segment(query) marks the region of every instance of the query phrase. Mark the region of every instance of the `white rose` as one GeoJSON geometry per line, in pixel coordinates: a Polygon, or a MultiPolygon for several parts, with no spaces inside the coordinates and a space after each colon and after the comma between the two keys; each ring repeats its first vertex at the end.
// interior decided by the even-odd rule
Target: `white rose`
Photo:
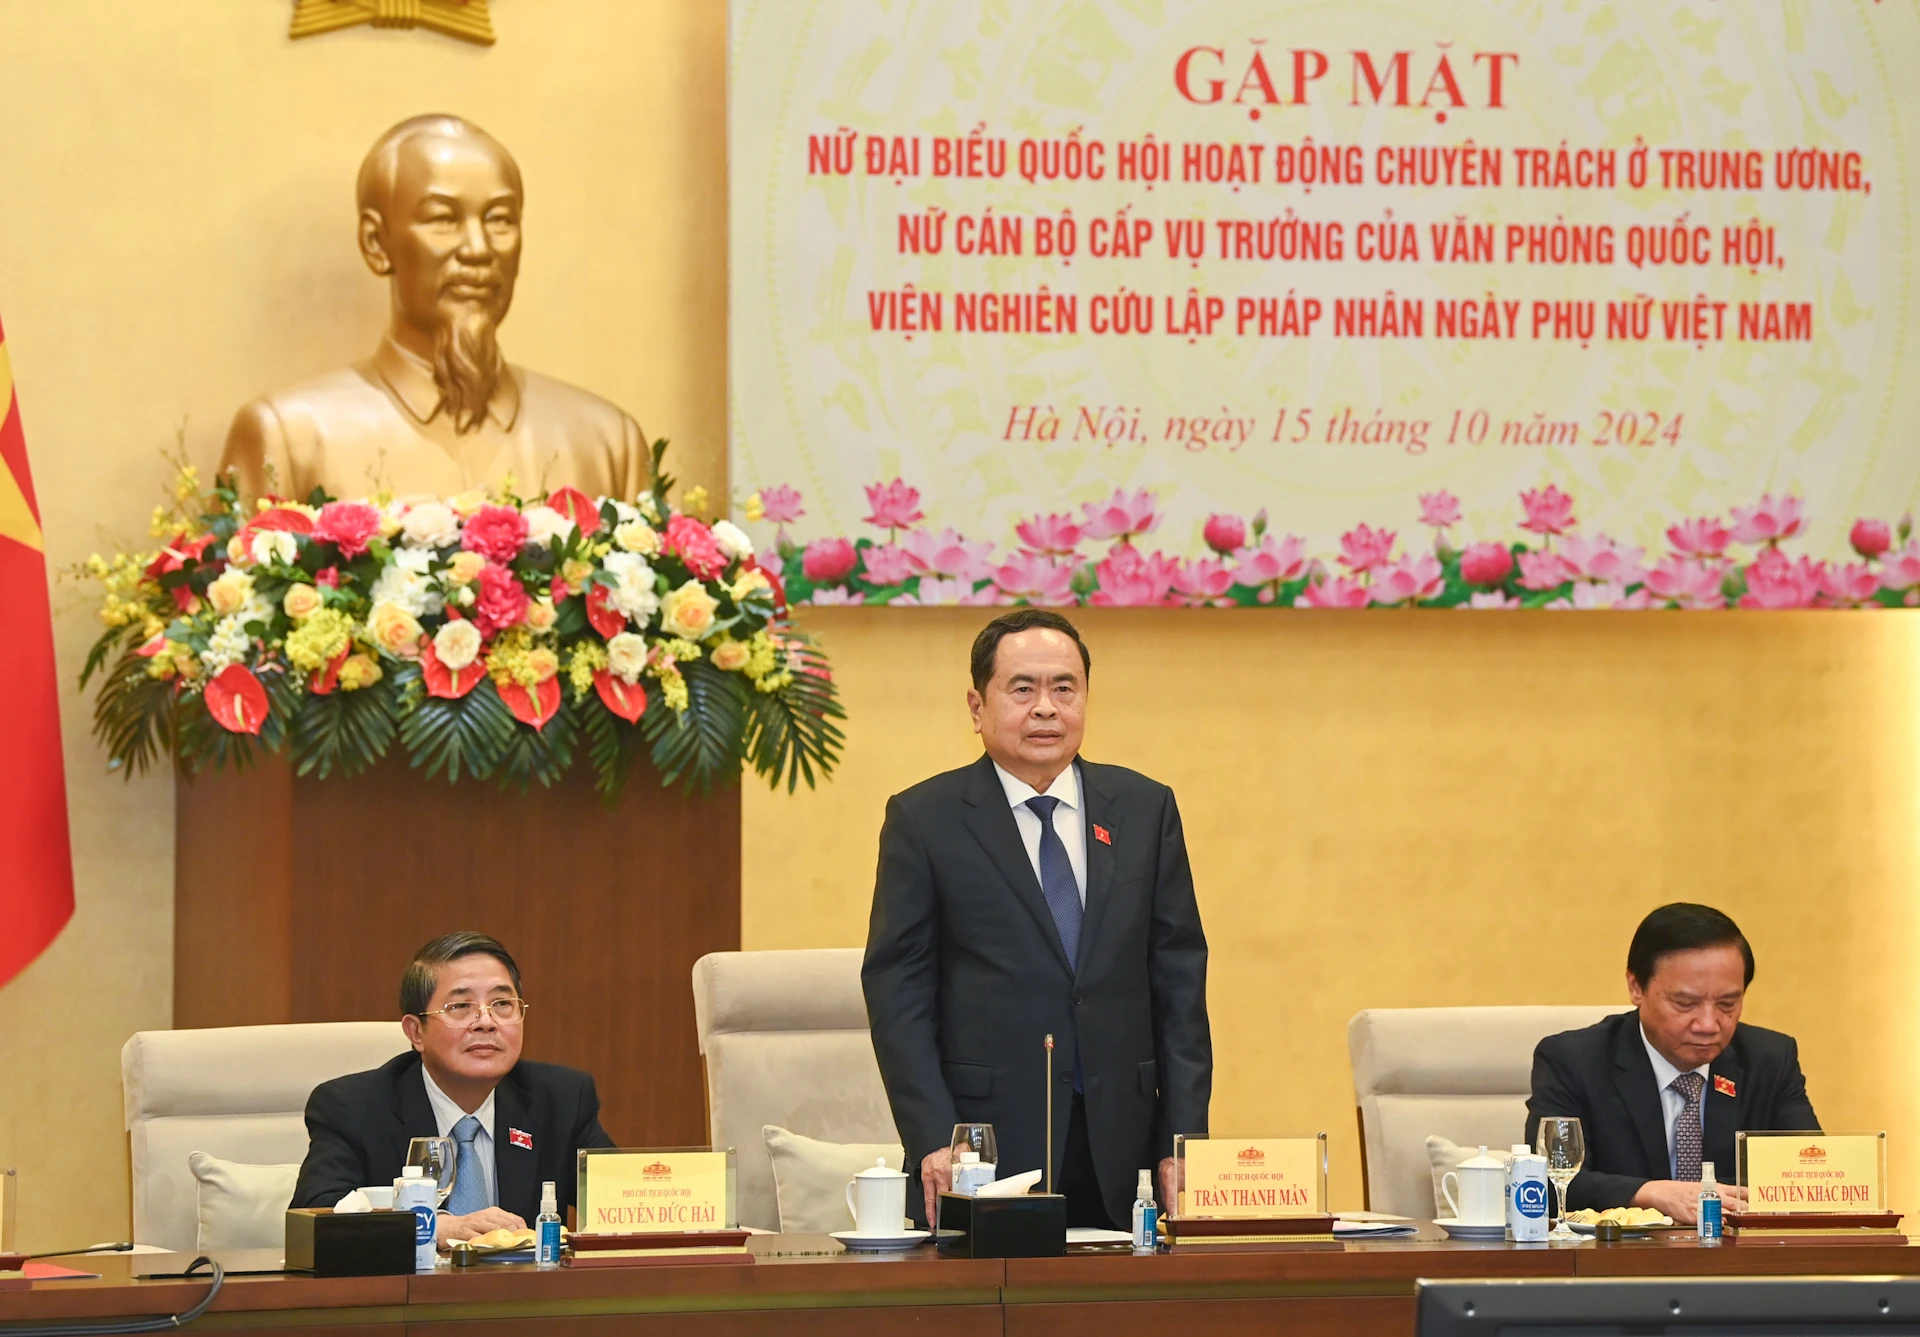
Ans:
{"type": "Polygon", "coordinates": [[[391,564],[412,573],[424,576],[430,573],[434,557],[433,553],[424,549],[403,547],[392,551],[390,557],[391,564]]]}
{"type": "Polygon", "coordinates": [[[408,509],[402,521],[401,532],[403,544],[418,548],[442,548],[457,545],[460,539],[460,521],[454,510],[444,502],[435,500],[423,502],[408,509]]]}
{"type": "Polygon", "coordinates": [[[641,520],[635,519],[622,522],[614,529],[614,538],[619,547],[626,552],[649,556],[658,551],[660,545],[657,532],[641,520]]]}
{"type": "MultiPolygon", "coordinates": [[[[395,553],[396,560],[383,569],[369,592],[369,601],[375,605],[387,602],[396,603],[417,619],[441,612],[444,603],[430,576],[415,568],[416,562],[400,560],[401,554],[395,553]]],[[[414,557],[429,560],[430,556],[425,550],[416,550],[414,557]]]]}
{"type": "Polygon", "coordinates": [[[642,625],[652,618],[659,606],[653,571],[643,558],[633,553],[613,552],[603,559],[604,569],[617,577],[618,582],[609,593],[609,602],[618,611],[642,625]]]}
{"type": "Polygon", "coordinates": [[[623,632],[612,638],[607,644],[610,671],[628,685],[635,685],[646,666],[648,651],[645,641],[641,636],[628,632],[623,632]]]}
{"type": "Polygon", "coordinates": [[[711,527],[712,535],[722,552],[730,558],[736,560],[750,555],[753,551],[752,541],[745,532],[728,520],[718,520],[711,527]]]}
{"type": "Polygon", "coordinates": [[[611,499],[615,512],[615,524],[619,524],[633,521],[640,519],[640,513],[636,507],[627,502],[616,499],[611,499]]]}
{"type": "Polygon", "coordinates": [[[471,665],[478,656],[482,638],[472,622],[461,620],[451,620],[441,627],[433,637],[434,652],[440,663],[451,671],[458,672],[471,665]]]}
{"type": "Polygon", "coordinates": [[[553,508],[545,505],[537,505],[526,509],[523,513],[529,529],[528,542],[551,545],[555,540],[567,538],[576,528],[573,521],[553,508]]]}
{"type": "Polygon", "coordinates": [[[258,564],[273,562],[290,565],[296,561],[298,554],[297,542],[294,535],[287,531],[257,531],[252,537],[248,548],[253,561],[258,564]]]}

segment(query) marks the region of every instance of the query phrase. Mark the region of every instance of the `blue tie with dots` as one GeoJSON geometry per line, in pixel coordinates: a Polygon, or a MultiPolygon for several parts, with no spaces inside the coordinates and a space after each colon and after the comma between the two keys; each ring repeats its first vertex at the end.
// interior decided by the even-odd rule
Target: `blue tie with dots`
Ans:
{"type": "MultiPolygon", "coordinates": [[[[1084,910],[1070,858],[1051,818],[1061,800],[1050,796],[1036,796],[1025,801],[1027,805],[1040,819],[1042,826],[1038,859],[1042,892],[1056,927],[1070,968],[1076,968],[1084,910]]],[[[1083,1092],[1082,1064],[1076,1036],[1074,1053],[1073,1090],[1083,1092]]]]}
{"type": "Polygon", "coordinates": [[[451,1132],[457,1144],[457,1169],[455,1186],[445,1208],[452,1215],[464,1215],[487,1208],[491,1203],[480,1155],[474,1142],[481,1131],[481,1123],[474,1115],[467,1115],[457,1122],[451,1132]]]}

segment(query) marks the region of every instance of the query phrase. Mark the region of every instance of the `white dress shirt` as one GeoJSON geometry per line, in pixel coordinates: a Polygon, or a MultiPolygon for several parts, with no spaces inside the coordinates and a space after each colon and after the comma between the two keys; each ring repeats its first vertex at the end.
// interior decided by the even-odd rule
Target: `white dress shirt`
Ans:
{"type": "MultiPolygon", "coordinates": [[[[494,1144],[495,1092],[490,1092],[484,1103],[474,1114],[482,1126],[474,1141],[474,1147],[484,1175],[488,1205],[498,1206],[494,1144]]],[[[454,1100],[439,1088],[423,1065],[421,1070],[429,1103],[434,1113],[440,1137],[453,1137],[454,1126],[468,1114],[454,1100]]]]}
{"type": "MultiPolygon", "coordinates": [[[[1049,786],[1045,796],[1060,800],[1052,815],[1053,826],[1066,849],[1083,909],[1086,901],[1086,842],[1084,809],[1082,801],[1077,762],[1068,766],[1049,786]]],[[[1039,816],[1026,802],[1041,793],[996,764],[994,768],[1005,792],[1037,880],[1041,880],[1039,859],[1043,825],[1039,816]]]]}
{"type": "MultiPolygon", "coordinates": [[[[1682,1072],[1651,1044],[1642,1025],[1640,1031],[1653,1069],[1656,1086],[1660,1093],[1669,1161],[1669,1177],[1676,1173],[1676,1152],[1675,1131],[1678,1119],[1685,1112],[1686,1100],[1671,1084],[1682,1072]]],[[[1704,1158],[1704,1113],[1706,1098],[1711,1089],[1710,1064],[1704,1064],[1692,1070],[1702,1078],[1701,1110],[1703,1153],[1704,1158]]],[[[1715,1170],[1725,1183],[1731,1180],[1732,1171],[1725,1166],[1715,1170]]]]}

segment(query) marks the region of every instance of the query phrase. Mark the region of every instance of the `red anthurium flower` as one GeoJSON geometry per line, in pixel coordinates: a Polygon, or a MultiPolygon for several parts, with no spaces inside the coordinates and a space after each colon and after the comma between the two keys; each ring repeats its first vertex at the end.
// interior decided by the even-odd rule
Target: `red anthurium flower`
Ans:
{"type": "Polygon", "coordinates": [[[419,661],[422,669],[422,679],[428,695],[445,699],[459,699],[471,691],[487,673],[484,663],[478,659],[459,671],[450,670],[440,660],[429,637],[422,645],[419,661]]]}
{"type": "Polygon", "coordinates": [[[648,705],[645,687],[642,683],[627,684],[609,670],[604,668],[596,671],[594,678],[595,689],[601,700],[611,712],[631,723],[638,722],[648,705]]]}
{"type": "Polygon", "coordinates": [[[547,505],[574,522],[582,536],[590,536],[601,528],[601,518],[598,510],[587,495],[579,489],[569,486],[560,488],[551,494],[547,500],[547,505]]]}
{"type": "Polygon", "coordinates": [[[243,666],[235,664],[224,669],[208,683],[204,693],[206,707],[215,721],[230,732],[258,735],[268,713],[268,701],[265,689],[253,673],[243,666]]]}
{"type": "Polygon", "coordinates": [[[282,531],[302,535],[312,535],[314,528],[313,520],[301,511],[282,507],[274,507],[258,513],[246,522],[243,531],[282,531]]]}
{"type": "Polygon", "coordinates": [[[625,629],[627,625],[627,617],[610,605],[610,590],[605,586],[596,584],[589,589],[586,605],[587,614],[590,624],[604,639],[610,639],[625,629]]]}
{"type": "Polygon", "coordinates": [[[332,693],[336,688],[341,667],[349,656],[353,648],[350,642],[337,653],[325,668],[313,674],[309,686],[309,691],[316,695],[327,695],[332,693]]]}
{"type": "Polygon", "coordinates": [[[531,690],[515,683],[496,688],[501,698],[515,718],[537,730],[554,717],[561,705],[561,688],[558,676],[547,679],[531,690]]]}

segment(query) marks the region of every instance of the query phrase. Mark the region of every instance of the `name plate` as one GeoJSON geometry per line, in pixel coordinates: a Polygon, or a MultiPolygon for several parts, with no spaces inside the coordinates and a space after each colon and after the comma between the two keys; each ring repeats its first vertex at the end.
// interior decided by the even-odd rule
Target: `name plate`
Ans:
{"type": "Polygon", "coordinates": [[[1315,1137],[1240,1139],[1176,1137],[1175,1154],[1181,1171],[1177,1216],[1184,1218],[1264,1218],[1326,1215],[1328,1140],[1324,1132],[1315,1137]]]}
{"type": "Polygon", "coordinates": [[[1830,1133],[1803,1131],[1799,1132],[1739,1132],[1736,1138],[1741,1181],[1748,1187],[1750,1213],[1765,1214],[1878,1212],[1886,1210],[1886,1141],[1884,1133],[1830,1133]]]}
{"type": "Polygon", "coordinates": [[[736,1225],[735,1151],[703,1148],[646,1149],[587,1149],[578,1152],[577,1231],[590,1234],[654,1233],[733,1229],[736,1225]]]}

